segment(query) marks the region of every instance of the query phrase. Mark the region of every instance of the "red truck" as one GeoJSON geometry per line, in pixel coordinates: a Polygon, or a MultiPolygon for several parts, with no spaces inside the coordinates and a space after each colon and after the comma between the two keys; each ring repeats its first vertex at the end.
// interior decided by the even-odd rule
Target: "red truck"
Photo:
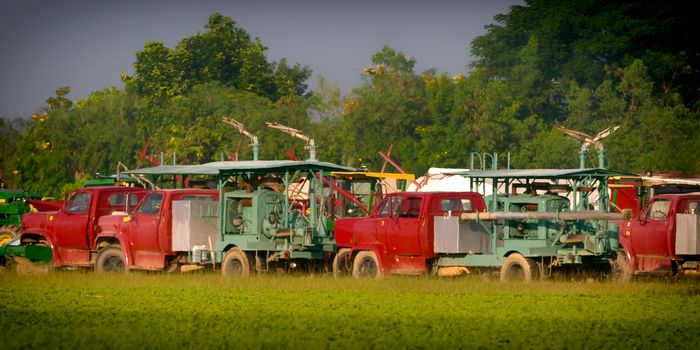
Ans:
{"type": "Polygon", "coordinates": [[[438,256],[434,248],[434,225],[435,217],[452,215],[457,216],[461,213],[472,212],[482,212],[486,210],[486,205],[482,196],[475,192],[401,192],[388,195],[376,206],[368,218],[352,218],[337,220],[335,224],[335,236],[338,249],[333,264],[334,275],[352,275],[356,277],[369,277],[393,274],[422,274],[428,272],[438,256]]]}
{"type": "Polygon", "coordinates": [[[95,228],[100,217],[119,211],[128,211],[130,206],[135,206],[146,193],[145,189],[130,187],[116,187],[97,187],[83,188],[74,192],[58,211],[27,213],[23,215],[21,225],[20,245],[25,246],[47,246],[52,249],[51,266],[56,267],[89,267],[94,264],[96,249],[95,240],[97,232],[95,228]]]}
{"type": "Polygon", "coordinates": [[[207,253],[199,255],[198,251],[211,252],[218,239],[218,191],[209,189],[164,189],[150,191],[134,210],[128,213],[121,213],[102,217],[98,223],[98,233],[96,239],[97,255],[95,265],[96,272],[123,272],[134,269],[175,271],[184,264],[200,268],[202,263],[215,261],[207,253]]]}
{"type": "Polygon", "coordinates": [[[618,257],[618,266],[623,279],[629,279],[632,275],[645,274],[674,274],[681,273],[685,270],[698,269],[698,261],[700,261],[700,241],[698,241],[698,231],[700,231],[700,192],[681,194],[663,194],[652,197],[636,216],[620,224],[620,243],[623,248],[618,257]]]}

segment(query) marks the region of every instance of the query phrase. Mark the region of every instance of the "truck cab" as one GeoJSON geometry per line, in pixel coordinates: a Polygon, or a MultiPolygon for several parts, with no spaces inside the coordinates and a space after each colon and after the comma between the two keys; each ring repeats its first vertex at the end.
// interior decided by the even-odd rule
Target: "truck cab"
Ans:
{"type": "Polygon", "coordinates": [[[193,245],[190,241],[191,235],[211,235],[215,242],[218,237],[216,226],[218,214],[216,207],[219,194],[217,190],[203,189],[162,189],[148,192],[140,203],[130,213],[123,212],[102,217],[97,225],[99,233],[96,238],[96,245],[99,250],[97,256],[95,266],[96,272],[121,272],[132,269],[161,270],[168,268],[176,269],[181,265],[189,262],[188,257],[194,246],[206,245],[212,242],[201,238],[193,245]],[[204,223],[198,227],[197,232],[193,232],[191,223],[205,217],[204,223]],[[200,205],[195,207],[190,204],[196,203],[200,205]]]}
{"type": "Polygon", "coordinates": [[[388,195],[376,206],[369,217],[341,219],[336,221],[335,226],[336,244],[339,249],[333,262],[333,270],[336,275],[352,274],[357,277],[370,276],[380,276],[388,274],[421,274],[428,271],[430,265],[437,256],[434,249],[434,223],[436,217],[447,216],[457,216],[464,212],[484,211],[486,207],[482,196],[475,192],[401,192],[388,195]]]}
{"type": "Polygon", "coordinates": [[[700,212],[700,192],[684,194],[665,194],[652,197],[636,216],[622,224],[620,231],[620,242],[623,249],[622,263],[624,268],[629,268],[629,274],[644,274],[649,273],[674,274],[688,268],[697,268],[697,262],[700,258],[700,246],[697,242],[699,225],[698,216],[700,212]]]}
{"type": "Polygon", "coordinates": [[[52,267],[71,266],[91,266],[94,262],[95,242],[97,222],[101,217],[115,212],[126,211],[131,207],[135,206],[145,193],[145,189],[129,187],[94,187],[80,189],[74,192],[58,211],[27,213],[23,215],[22,219],[20,241],[22,245],[37,245],[50,247],[53,251],[51,261],[52,267]]]}

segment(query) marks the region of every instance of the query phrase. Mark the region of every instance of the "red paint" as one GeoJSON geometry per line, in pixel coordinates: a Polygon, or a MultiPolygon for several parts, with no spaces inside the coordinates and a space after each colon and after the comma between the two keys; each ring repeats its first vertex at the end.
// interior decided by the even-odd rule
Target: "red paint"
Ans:
{"type": "Polygon", "coordinates": [[[628,258],[630,266],[634,273],[672,273],[674,262],[679,265],[685,261],[697,261],[699,256],[684,256],[677,254],[675,250],[676,236],[676,214],[684,214],[689,212],[689,204],[695,202],[700,203],[700,193],[691,193],[689,194],[668,194],[658,195],[650,199],[648,204],[633,218],[620,224],[620,242],[623,249],[628,258]]]}
{"type": "MultiPolygon", "coordinates": [[[[442,200],[449,199],[471,201],[471,208],[468,212],[485,211],[486,207],[482,196],[475,192],[397,192],[386,196],[372,211],[370,216],[362,218],[350,218],[337,220],[335,224],[336,245],[340,248],[350,248],[353,252],[353,256],[360,251],[374,251],[379,261],[380,274],[420,274],[426,272],[429,262],[438,256],[434,252],[433,229],[435,217],[448,214],[440,208],[442,200]]],[[[451,215],[459,215],[459,212],[453,211],[451,215]]]]}
{"type": "Polygon", "coordinates": [[[101,218],[99,222],[100,232],[97,241],[111,242],[120,246],[125,258],[125,268],[133,269],[159,270],[165,268],[167,261],[178,257],[181,252],[172,251],[172,209],[173,201],[181,200],[186,197],[195,196],[208,197],[213,200],[218,200],[219,194],[217,190],[203,189],[168,189],[150,191],[129,216],[119,215],[112,215],[101,218]]]}
{"type": "Polygon", "coordinates": [[[24,214],[22,218],[22,231],[20,240],[25,244],[36,243],[49,245],[53,250],[52,265],[56,267],[65,266],[91,266],[91,253],[95,252],[96,223],[101,216],[108,215],[115,211],[123,211],[126,207],[126,198],[133,194],[139,199],[143,197],[146,192],[143,188],[121,187],[89,187],[80,189],[74,192],[61,208],[56,211],[29,213],[24,214]]]}

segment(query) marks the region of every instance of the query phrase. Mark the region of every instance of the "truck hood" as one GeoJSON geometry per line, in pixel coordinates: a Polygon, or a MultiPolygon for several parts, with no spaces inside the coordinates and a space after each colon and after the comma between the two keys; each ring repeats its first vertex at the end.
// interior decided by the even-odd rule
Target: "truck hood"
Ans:
{"type": "Polygon", "coordinates": [[[23,233],[31,231],[42,230],[46,228],[51,217],[57,213],[56,211],[51,211],[47,212],[26,213],[22,215],[21,226],[21,232],[23,233]]]}
{"type": "Polygon", "coordinates": [[[334,227],[334,233],[336,241],[336,245],[340,247],[347,247],[352,245],[351,242],[352,237],[355,226],[359,221],[366,218],[345,218],[336,220],[334,227]]]}
{"type": "Polygon", "coordinates": [[[128,215],[125,213],[120,213],[118,214],[106,215],[99,218],[97,226],[98,235],[106,234],[113,235],[118,231],[121,224],[124,220],[128,219],[128,215]]]}

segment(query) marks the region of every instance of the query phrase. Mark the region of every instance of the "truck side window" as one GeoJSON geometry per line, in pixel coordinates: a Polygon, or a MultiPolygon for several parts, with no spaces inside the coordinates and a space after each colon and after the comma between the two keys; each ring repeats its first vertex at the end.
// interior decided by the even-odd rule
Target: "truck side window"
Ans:
{"type": "Polygon", "coordinates": [[[159,193],[154,193],[156,194],[151,194],[147,196],[144,200],[143,204],[137,211],[137,213],[146,214],[155,214],[159,213],[163,199],[163,194],[159,193]]]}
{"type": "Polygon", "coordinates": [[[90,193],[77,193],[70,201],[67,206],[66,211],[70,213],[86,213],[87,211],[88,205],[90,201],[90,193]]]}
{"type": "Polygon", "coordinates": [[[691,214],[699,214],[700,212],[700,202],[696,201],[694,202],[692,202],[688,203],[688,213],[691,214]]]}
{"type": "Polygon", "coordinates": [[[131,194],[129,197],[129,205],[132,209],[133,208],[139,203],[140,195],[136,194],[131,194]]]}
{"type": "Polygon", "coordinates": [[[458,211],[472,211],[472,205],[471,200],[467,199],[449,198],[451,199],[445,199],[441,200],[440,208],[442,212],[458,211]]]}
{"type": "Polygon", "coordinates": [[[690,214],[700,214],[700,200],[696,199],[680,199],[677,208],[677,213],[690,214]]]}
{"type": "Polygon", "coordinates": [[[180,198],[180,200],[186,201],[203,200],[207,201],[214,200],[213,196],[207,195],[185,195],[180,198]]]}
{"type": "Polygon", "coordinates": [[[407,198],[402,204],[400,215],[400,217],[418,217],[420,213],[421,203],[421,198],[407,198]]]}
{"type": "Polygon", "coordinates": [[[109,204],[109,206],[115,207],[119,206],[123,206],[125,203],[125,198],[126,194],[122,193],[115,193],[110,195],[108,200],[109,204]]]}
{"type": "Polygon", "coordinates": [[[653,202],[650,209],[650,213],[649,220],[665,220],[668,215],[670,207],[670,201],[661,199],[653,202]]]}
{"type": "Polygon", "coordinates": [[[473,209],[472,203],[470,199],[461,199],[462,209],[464,211],[472,211],[473,209]]]}

